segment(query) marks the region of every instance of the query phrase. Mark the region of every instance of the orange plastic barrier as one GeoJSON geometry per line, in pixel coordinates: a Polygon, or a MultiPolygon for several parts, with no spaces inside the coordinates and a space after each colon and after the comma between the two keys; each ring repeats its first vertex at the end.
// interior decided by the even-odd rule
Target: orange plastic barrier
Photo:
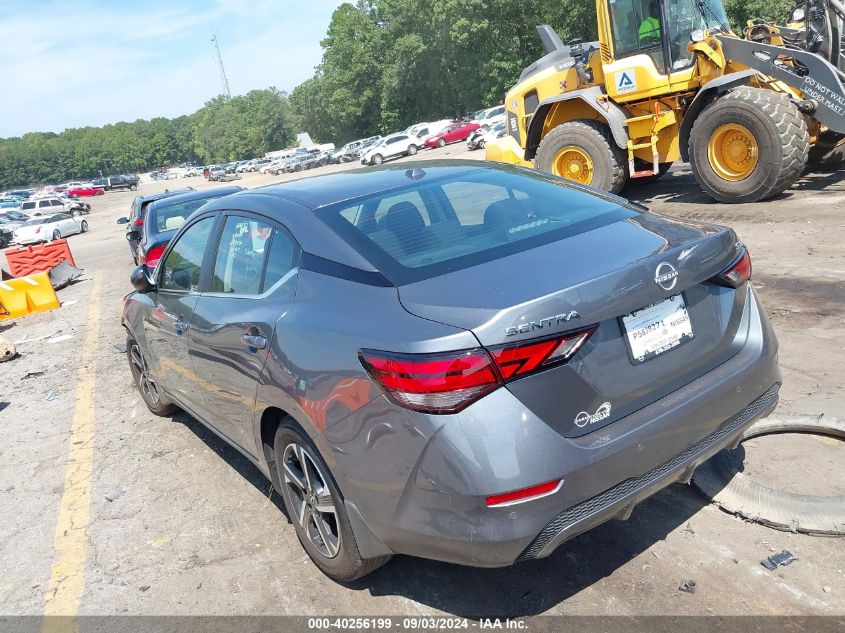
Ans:
{"type": "Polygon", "coordinates": [[[31,276],[27,276],[6,281],[0,281],[0,320],[22,317],[34,312],[48,311],[60,307],[60,303],[50,281],[48,273],[39,273],[31,276]]]}
{"type": "Polygon", "coordinates": [[[7,248],[4,252],[10,272],[14,277],[20,277],[48,271],[64,260],[75,267],[75,262],[65,239],[60,239],[35,246],[7,248]]]}

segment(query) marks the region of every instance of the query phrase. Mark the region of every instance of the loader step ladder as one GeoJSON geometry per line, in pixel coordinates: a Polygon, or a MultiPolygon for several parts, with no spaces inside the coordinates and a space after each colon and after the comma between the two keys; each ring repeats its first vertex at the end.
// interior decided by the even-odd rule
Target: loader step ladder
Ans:
{"type": "Polygon", "coordinates": [[[657,146],[659,131],[676,123],[676,118],[674,110],[659,110],[659,104],[654,104],[655,112],[650,114],[628,118],[626,121],[629,137],[627,144],[629,172],[631,178],[644,178],[659,174],[659,154],[657,146]],[[636,150],[649,149],[652,159],[652,170],[636,170],[634,161],[636,150]]]}

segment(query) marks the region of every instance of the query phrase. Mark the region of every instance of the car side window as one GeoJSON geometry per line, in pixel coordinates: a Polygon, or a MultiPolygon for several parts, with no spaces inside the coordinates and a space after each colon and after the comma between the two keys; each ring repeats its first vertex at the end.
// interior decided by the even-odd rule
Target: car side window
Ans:
{"type": "Polygon", "coordinates": [[[46,208],[50,206],[51,206],[51,204],[49,200],[41,200],[43,201],[39,201],[38,206],[40,208],[46,208]]]}
{"type": "Polygon", "coordinates": [[[212,217],[206,217],[191,225],[178,239],[162,264],[162,270],[160,286],[163,290],[198,291],[202,263],[205,250],[216,218],[212,217]]]}
{"type": "Polygon", "coordinates": [[[271,240],[269,244],[269,251],[262,285],[261,292],[265,292],[271,288],[293,268],[296,251],[296,247],[287,233],[278,229],[274,229],[271,240]]]}
{"type": "Polygon", "coordinates": [[[25,202],[21,207],[23,210],[27,210],[34,209],[35,207],[35,203],[33,202],[25,202]]]}
{"type": "Polygon", "coordinates": [[[51,206],[55,206],[62,207],[63,205],[61,201],[57,200],[52,200],[51,202],[51,206]]]}
{"type": "Polygon", "coordinates": [[[273,230],[270,224],[253,218],[229,215],[226,219],[216,256],[210,292],[243,295],[256,295],[261,293],[261,276],[266,255],[266,246],[273,230]]]}

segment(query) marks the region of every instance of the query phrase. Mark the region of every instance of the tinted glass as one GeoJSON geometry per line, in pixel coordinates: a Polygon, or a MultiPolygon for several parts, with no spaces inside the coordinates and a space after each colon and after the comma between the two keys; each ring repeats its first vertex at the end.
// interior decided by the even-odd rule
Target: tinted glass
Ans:
{"type": "Polygon", "coordinates": [[[262,292],[268,290],[293,268],[296,249],[294,244],[286,233],[277,229],[274,229],[269,251],[263,283],[262,292]]]}
{"type": "Polygon", "coordinates": [[[635,211],[620,206],[616,199],[584,191],[547,175],[500,170],[479,170],[455,176],[417,183],[399,192],[394,191],[316,210],[317,214],[392,281],[399,285],[449,272],[549,243],[636,215],[635,211]]]}
{"type": "Polygon", "coordinates": [[[226,219],[218,248],[210,291],[243,295],[254,295],[261,293],[261,275],[264,268],[265,246],[272,232],[272,227],[267,223],[250,218],[231,216],[226,219]]]}
{"type": "Polygon", "coordinates": [[[26,210],[35,208],[35,202],[25,202],[21,204],[21,209],[26,210]]]}
{"type": "Polygon", "coordinates": [[[161,288],[173,290],[197,291],[199,287],[200,272],[205,249],[215,222],[215,217],[209,217],[201,220],[189,227],[176,243],[162,265],[161,288]]]}
{"type": "Polygon", "coordinates": [[[51,206],[51,202],[48,200],[43,200],[39,201],[38,206],[40,208],[45,208],[51,206]]]}
{"type": "Polygon", "coordinates": [[[60,207],[64,205],[61,204],[63,203],[58,200],[52,200],[51,202],[51,206],[56,206],[60,207]]]}
{"type": "Polygon", "coordinates": [[[221,196],[209,196],[209,197],[178,203],[154,207],[150,216],[146,221],[151,224],[156,234],[157,233],[179,229],[194,212],[209,201],[217,198],[221,196]]]}

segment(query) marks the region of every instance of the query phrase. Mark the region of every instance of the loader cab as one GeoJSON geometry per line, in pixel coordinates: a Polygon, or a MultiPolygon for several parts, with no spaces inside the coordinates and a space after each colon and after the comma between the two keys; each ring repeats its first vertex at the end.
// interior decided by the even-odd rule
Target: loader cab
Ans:
{"type": "Polygon", "coordinates": [[[604,56],[603,65],[608,95],[621,103],[662,95],[677,90],[687,89],[693,77],[695,63],[694,54],[687,49],[693,31],[711,29],[729,31],[728,21],[721,0],[600,0],[599,7],[605,9],[599,17],[599,34],[601,41],[609,43],[609,55],[604,56]]]}

